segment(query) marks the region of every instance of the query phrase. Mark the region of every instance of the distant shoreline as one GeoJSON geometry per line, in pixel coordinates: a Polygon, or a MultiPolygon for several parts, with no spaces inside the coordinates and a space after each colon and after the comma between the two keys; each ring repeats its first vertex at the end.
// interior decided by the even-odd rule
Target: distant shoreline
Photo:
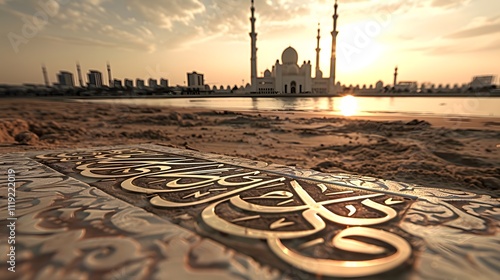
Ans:
{"type": "Polygon", "coordinates": [[[369,93],[323,94],[211,94],[189,95],[145,94],[147,95],[93,95],[89,96],[85,95],[68,95],[32,96],[10,96],[12,95],[0,96],[3,98],[31,98],[54,99],[126,99],[149,98],[187,98],[191,99],[202,98],[318,98],[331,97],[336,98],[351,95],[355,97],[403,97],[407,98],[418,97],[435,97],[439,98],[448,97],[460,97],[483,98],[500,98],[500,91],[498,92],[486,92],[464,93],[421,93],[417,94],[413,93],[379,93],[375,94],[369,93]]]}
{"type": "Polygon", "coordinates": [[[209,93],[187,94],[176,94],[161,92],[152,92],[141,94],[134,93],[132,94],[127,92],[111,94],[95,94],[91,95],[87,94],[81,95],[73,94],[69,95],[59,94],[38,94],[4,95],[0,95],[0,98],[39,98],[51,100],[64,99],[124,99],[155,98],[188,98],[192,99],[203,98],[313,98],[336,97],[342,97],[347,95],[351,95],[355,97],[403,97],[407,98],[418,97],[440,97],[462,97],[479,98],[500,97],[500,90],[493,91],[450,93],[418,93],[412,92],[408,93],[404,92],[396,93],[351,92],[336,94],[314,94],[310,93],[282,94],[261,94],[239,93],[209,93]]]}

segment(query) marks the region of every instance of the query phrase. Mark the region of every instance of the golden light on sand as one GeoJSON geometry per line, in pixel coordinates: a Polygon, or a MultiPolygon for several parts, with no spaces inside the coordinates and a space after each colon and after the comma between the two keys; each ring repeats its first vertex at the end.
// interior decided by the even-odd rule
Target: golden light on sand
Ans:
{"type": "Polygon", "coordinates": [[[340,110],[342,115],[346,116],[350,116],[355,115],[358,111],[358,106],[357,101],[355,97],[350,95],[346,95],[348,96],[343,96],[340,101],[340,110]]]}

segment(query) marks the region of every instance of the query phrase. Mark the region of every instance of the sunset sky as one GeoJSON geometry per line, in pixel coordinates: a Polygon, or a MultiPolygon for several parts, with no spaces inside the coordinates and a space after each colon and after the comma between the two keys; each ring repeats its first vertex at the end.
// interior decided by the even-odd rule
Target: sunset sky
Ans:
{"type": "MultiPolygon", "coordinates": [[[[205,73],[205,82],[210,85],[239,85],[250,81],[250,0],[89,0],[85,1],[67,0],[0,0],[0,15],[1,53],[0,84],[43,83],[41,64],[46,64],[51,82],[56,82],[56,73],[60,70],[68,70],[76,74],[75,62],[79,61],[84,73],[93,68],[106,73],[106,61],[111,63],[113,78],[168,78],[171,85],[184,85],[187,72],[195,71],[205,73]]],[[[385,83],[392,83],[394,67],[399,66],[399,80],[449,84],[470,82],[472,76],[489,74],[500,75],[500,1],[496,0],[348,0],[339,0],[339,22],[337,80],[344,84],[373,84],[380,79],[385,83]]],[[[273,0],[255,0],[259,73],[271,68],[286,47],[293,46],[299,53],[299,62],[311,60],[314,70],[317,26],[321,24],[321,68],[328,77],[332,25],[333,1],[273,0]]]]}

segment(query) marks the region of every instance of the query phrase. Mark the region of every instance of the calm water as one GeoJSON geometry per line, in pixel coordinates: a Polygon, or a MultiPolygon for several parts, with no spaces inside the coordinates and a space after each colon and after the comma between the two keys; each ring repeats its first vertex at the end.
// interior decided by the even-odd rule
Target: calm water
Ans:
{"type": "Polygon", "coordinates": [[[443,98],[435,97],[430,98],[422,97],[359,97],[345,96],[347,97],[287,98],[166,98],[110,99],[89,100],[92,102],[135,105],[164,106],[194,108],[202,108],[220,110],[254,110],[269,111],[278,110],[319,111],[334,115],[351,115],[356,116],[379,115],[428,115],[474,117],[500,117],[500,97],[489,97],[485,98],[471,97],[447,97],[443,98]]]}

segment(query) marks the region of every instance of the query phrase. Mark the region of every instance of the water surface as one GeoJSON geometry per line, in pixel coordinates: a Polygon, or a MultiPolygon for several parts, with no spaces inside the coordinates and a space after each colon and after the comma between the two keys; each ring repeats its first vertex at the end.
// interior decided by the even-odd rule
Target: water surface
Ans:
{"type": "Polygon", "coordinates": [[[137,105],[178,107],[189,108],[201,108],[217,110],[222,110],[291,111],[317,111],[335,115],[369,116],[374,115],[427,115],[473,117],[500,117],[500,97],[359,97],[345,96],[340,97],[274,98],[243,97],[233,98],[214,98],[206,97],[184,98],[133,98],[82,100],[86,101],[103,103],[137,105]]]}

